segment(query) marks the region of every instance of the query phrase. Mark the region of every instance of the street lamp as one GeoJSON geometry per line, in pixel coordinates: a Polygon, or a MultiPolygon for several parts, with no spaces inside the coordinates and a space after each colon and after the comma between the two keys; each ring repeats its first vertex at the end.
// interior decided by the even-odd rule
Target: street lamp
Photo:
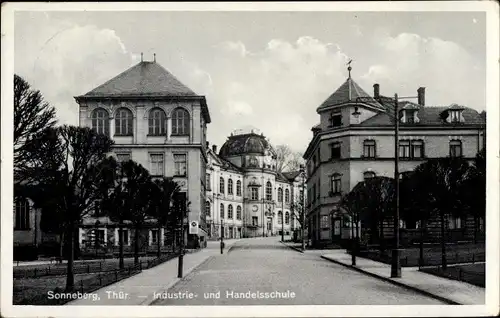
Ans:
{"type": "Polygon", "coordinates": [[[302,202],[302,224],[301,228],[302,244],[302,251],[305,251],[305,223],[306,217],[305,219],[306,208],[305,203],[306,205],[305,192],[305,177],[306,179],[305,167],[302,163],[300,166],[300,170],[302,181],[302,198],[300,198],[302,202]]]}
{"type": "Polygon", "coordinates": [[[220,253],[223,254],[224,244],[223,239],[224,241],[224,221],[225,220],[221,219],[221,234],[220,249],[220,253]]]}
{"type": "Polygon", "coordinates": [[[281,234],[282,242],[286,241],[284,239],[284,192],[282,189],[281,195],[282,193],[281,198],[282,206],[281,213],[282,213],[281,217],[282,229],[281,234]]]}
{"type": "Polygon", "coordinates": [[[181,201],[178,205],[179,210],[180,208],[181,216],[181,241],[180,252],[178,260],[178,278],[182,278],[183,276],[183,259],[185,251],[184,227],[184,223],[186,208],[186,203],[185,201],[181,201]]]}

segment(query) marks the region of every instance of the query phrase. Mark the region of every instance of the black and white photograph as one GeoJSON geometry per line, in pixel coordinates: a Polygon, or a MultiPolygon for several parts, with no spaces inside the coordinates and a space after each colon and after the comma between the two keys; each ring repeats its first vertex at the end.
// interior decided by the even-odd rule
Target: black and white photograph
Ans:
{"type": "Polygon", "coordinates": [[[2,240],[2,317],[170,317],[383,316],[483,316],[499,314],[499,177],[498,3],[492,2],[421,2],[253,3],[8,3],[2,7],[2,240]]]}

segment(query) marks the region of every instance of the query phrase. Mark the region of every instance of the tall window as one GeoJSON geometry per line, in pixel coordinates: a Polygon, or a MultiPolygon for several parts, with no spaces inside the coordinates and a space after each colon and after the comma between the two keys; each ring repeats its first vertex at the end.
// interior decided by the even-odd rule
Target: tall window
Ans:
{"type": "Polygon", "coordinates": [[[123,237],[123,244],[125,245],[129,245],[129,231],[126,229],[124,229],[120,230],[119,228],[118,233],[119,237],[123,237]]]}
{"type": "Polygon", "coordinates": [[[231,204],[229,204],[228,209],[228,219],[233,219],[233,205],[231,204]]]}
{"type": "Polygon", "coordinates": [[[266,184],[266,200],[272,200],[272,185],[270,181],[269,180],[266,184]]]}
{"type": "Polygon", "coordinates": [[[415,158],[423,158],[424,154],[424,150],[423,141],[419,140],[412,140],[411,144],[412,152],[412,157],[415,158]]]}
{"type": "Polygon", "coordinates": [[[211,216],[211,205],[209,201],[206,201],[205,206],[205,210],[206,216],[211,216]]]}
{"type": "Polygon", "coordinates": [[[150,110],[148,122],[149,126],[149,135],[160,136],[166,135],[167,131],[167,121],[165,112],[161,109],[157,108],[150,110]]]}
{"type": "Polygon", "coordinates": [[[117,160],[119,163],[123,163],[128,161],[131,160],[131,153],[117,153],[116,156],[117,156],[117,160]]]}
{"type": "Polygon", "coordinates": [[[125,108],[119,108],[116,113],[115,120],[115,135],[122,136],[129,136],[133,134],[133,117],[132,113],[129,109],[125,108]]]}
{"type": "Polygon", "coordinates": [[[187,162],[187,158],[186,154],[174,154],[174,161],[175,173],[174,171],[175,176],[186,176],[187,168],[186,170],[187,162]]]}
{"type": "Polygon", "coordinates": [[[328,215],[322,215],[320,219],[320,228],[323,229],[327,229],[329,226],[329,219],[328,215]]]}
{"type": "Polygon", "coordinates": [[[163,176],[164,174],[164,155],[162,154],[150,154],[150,171],[151,175],[156,176],[163,176]]]}
{"type": "Polygon", "coordinates": [[[283,202],[283,190],[282,188],[278,188],[278,202],[283,202]]]}
{"type": "Polygon", "coordinates": [[[338,127],[342,125],[342,116],[340,112],[332,112],[329,119],[329,127],[338,127]]]}
{"type": "Polygon", "coordinates": [[[15,229],[18,230],[29,230],[30,228],[30,206],[28,200],[27,200],[23,198],[17,198],[15,201],[15,229]]]}
{"type": "Polygon", "coordinates": [[[236,217],[237,220],[241,220],[242,209],[241,206],[237,206],[236,217]]]}
{"type": "Polygon", "coordinates": [[[450,157],[461,157],[462,155],[462,142],[459,140],[451,140],[449,145],[450,153],[450,157]]]}
{"type": "Polygon", "coordinates": [[[158,240],[158,230],[156,229],[152,229],[151,232],[151,243],[153,244],[157,244],[158,240]]]}
{"type": "Polygon", "coordinates": [[[254,226],[258,226],[258,217],[256,216],[252,216],[252,225],[254,226]]]}
{"type": "Polygon", "coordinates": [[[257,187],[251,187],[251,200],[259,200],[259,192],[257,187]]]}
{"type": "Polygon", "coordinates": [[[172,118],[172,135],[189,135],[190,121],[189,113],[184,109],[182,108],[178,108],[173,111],[172,118]]]}
{"type": "Polygon", "coordinates": [[[332,193],[340,193],[341,191],[341,177],[339,174],[335,174],[331,176],[331,189],[332,193]]]}
{"type": "Polygon", "coordinates": [[[241,196],[242,195],[241,190],[241,181],[239,180],[237,180],[236,185],[236,194],[237,196],[241,196]]]}
{"type": "Polygon", "coordinates": [[[206,174],[206,188],[209,192],[211,189],[211,176],[210,174],[206,174]]]}
{"type": "Polygon", "coordinates": [[[224,194],[224,189],[225,183],[223,177],[220,177],[219,189],[219,193],[224,194]]]}
{"type": "Polygon", "coordinates": [[[228,194],[232,195],[233,193],[233,180],[230,178],[228,181],[228,194]]]}
{"type": "Polygon", "coordinates": [[[285,202],[288,203],[289,203],[290,199],[290,193],[289,189],[286,189],[285,192],[285,202]]]}
{"type": "Polygon", "coordinates": [[[374,158],[376,155],[376,144],[375,140],[365,140],[363,144],[363,157],[368,158],[374,158]]]}
{"type": "Polygon", "coordinates": [[[461,219],[458,217],[449,216],[448,219],[448,228],[451,229],[460,229],[461,227],[461,219]]]}
{"type": "Polygon", "coordinates": [[[410,141],[408,140],[400,140],[399,143],[399,157],[402,158],[410,158],[410,141]]]}
{"type": "Polygon", "coordinates": [[[98,133],[103,134],[107,136],[109,136],[109,115],[107,111],[103,109],[97,109],[93,111],[92,116],[92,129],[94,130],[98,133]]]}
{"type": "Polygon", "coordinates": [[[291,213],[287,212],[285,214],[285,223],[287,226],[290,222],[290,214],[291,213]]]}
{"type": "Polygon", "coordinates": [[[339,159],[341,156],[341,145],[339,142],[335,142],[335,143],[330,144],[331,150],[331,159],[339,159]]]}
{"type": "Polygon", "coordinates": [[[283,215],[282,211],[278,211],[278,224],[282,224],[282,221],[283,215]]]}
{"type": "Polygon", "coordinates": [[[220,218],[223,219],[224,219],[224,204],[221,203],[220,206],[220,218]]]}

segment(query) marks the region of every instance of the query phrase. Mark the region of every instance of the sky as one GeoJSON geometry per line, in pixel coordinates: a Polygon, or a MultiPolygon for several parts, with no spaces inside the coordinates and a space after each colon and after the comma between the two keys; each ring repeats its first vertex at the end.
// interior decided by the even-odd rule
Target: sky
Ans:
{"type": "Polygon", "coordinates": [[[382,95],[415,96],[418,87],[426,87],[426,104],[430,107],[458,104],[485,111],[486,61],[486,15],[482,12],[168,12],[43,12],[15,12],[14,65],[15,73],[23,77],[56,108],[59,124],[78,125],[78,106],[72,97],[82,95],[139,62],[142,51],[146,61],[152,60],[155,52],[157,61],[197,94],[206,96],[212,122],[208,126],[207,137],[211,144],[222,145],[233,130],[251,126],[259,129],[274,145],[285,144],[303,153],[312,137],[311,127],[320,121],[315,109],[347,79],[346,61],[352,59],[352,77],[368,94],[373,95],[373,83],[379,83],[382,95]]]}

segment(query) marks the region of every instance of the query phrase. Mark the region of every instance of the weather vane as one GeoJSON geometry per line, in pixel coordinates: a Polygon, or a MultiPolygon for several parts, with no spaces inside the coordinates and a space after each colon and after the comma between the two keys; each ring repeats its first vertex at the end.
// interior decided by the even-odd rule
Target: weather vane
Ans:
{"type": "Polygon", "coordinates": [[[351,69],[352,71],[351,62],[354,60],[350,59],[349,60],[346,65],[348,65],[348,69],[347,67],[349,74],[349,78],[351,78],[351,69]]]}

